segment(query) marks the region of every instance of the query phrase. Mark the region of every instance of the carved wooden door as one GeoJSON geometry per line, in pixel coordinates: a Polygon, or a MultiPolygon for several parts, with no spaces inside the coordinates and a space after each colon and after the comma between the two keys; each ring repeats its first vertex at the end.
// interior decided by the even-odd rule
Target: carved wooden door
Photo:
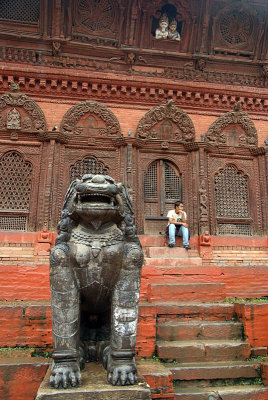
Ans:
{"type": "Polygon", "coordinates": [[[175,166],[168,161],[164,160],[158,160],[151,163],[144,177],[144,205],[145,219],[147,220],[145,230],[149,233],[155,233],[152,231],[159,231],[159,220],[163,220],[166,225],[166,216],[168,211],[174,207],[174,202],[181,199],[182,190],[181,185],[181,179],[178,171],[175,166]]]}

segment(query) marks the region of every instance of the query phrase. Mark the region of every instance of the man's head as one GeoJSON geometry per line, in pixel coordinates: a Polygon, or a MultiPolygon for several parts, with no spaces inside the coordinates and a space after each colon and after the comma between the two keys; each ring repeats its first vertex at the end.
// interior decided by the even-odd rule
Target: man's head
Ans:
{"type": "Polygon", "coordinates": [[[174,208],[176,213],[181,212],[179,211],[183,211],[183,203],[181,201],[177,201],[176,203],[175,201],[174,208]]]}

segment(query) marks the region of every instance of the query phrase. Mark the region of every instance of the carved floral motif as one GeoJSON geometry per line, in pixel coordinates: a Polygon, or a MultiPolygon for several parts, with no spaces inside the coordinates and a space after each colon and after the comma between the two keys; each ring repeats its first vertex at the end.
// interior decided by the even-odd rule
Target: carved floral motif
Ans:
{"type": "Polygon", "coordinates": [[[193,141],[195,134],[194,126],[189,116],[183,111],[174,106],[172,100],[169,100],[166,104],[152,109],[148,112],[145,115],[140,121],[137,129],[136,136],[143,139],[154,139],[171,140],[179,142],[184,141],[193,141]]]}
{"type": "Polygon", "coordinates": [[[228,135],[230,136],[232,132],[226,131],[225,132],[225,128],[232,124],[239,125],[242,130],[242,134],[236,129],[234,133],[237,137],[235,140],[236,143],[231,143],[231,145],[242,146],[247,146],[252,145],[257,146],[257,132],[253,122],[249,117],[247,113],[241,110],[241,105],[239,101],[235,106],[233,111],[229,112],[225,114],[219,118],[211,125],[206,134],[206,141],[213,144],[222,144],[229,145],[228,139],[228,135]]]}
{"type": "Polygon", "coordinates": [[[113,113],[106,107],[98,102],[92,101],[85,101],[76,105],[69,109],[63,118],[60,129],[61,132],[68,134],[82,135],[89,134],[95,136],[104,136],[111,137],[122,136],[119,123],[117,119],[113,113]]]}

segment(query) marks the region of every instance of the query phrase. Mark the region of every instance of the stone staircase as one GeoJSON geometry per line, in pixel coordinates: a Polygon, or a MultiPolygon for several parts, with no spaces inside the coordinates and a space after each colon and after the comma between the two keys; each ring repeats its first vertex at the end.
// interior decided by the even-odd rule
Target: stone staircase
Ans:
{"type": "Polygon", "coordinates": [[[226,283],[221,282],[222,266],[230,265],[239,260],[246,265],[250,266],[254,263],[255,259],[263,261],[263,266],[268,267],[268,258],[267,249],[260,249],[254,252],[240,249],[227,249],[222,254],[220,250],[216,250],[212,260],[203,262],[195,249],[188,252],[184,249],[179,247],[171,248],[159,246],[159,238],[155,243],[147,238],[145,250],[145,264],[142,275],[143,298],[156,307],[156,356],[172,374],[175,399],[186,400],[206,400],[210,399],[235,400],[268,400],[268,387],[263,386],[261,378],[260,363],[255,360],[248,361],[251,354],[251,347],[244,337],[242,323],[237,320],[234,305],[226,303],[226,283]]]}
{"type": "MultiPolygon", "coordinates": [[[[244,336],[242,322],[237,320],[237,311],[234,304],[225,302],[226,297],[250,297],[267,295],[268,257],[266,248],[235,249],[226,248],[222,250],[215,248],[212,259],[202,260],[199,256],[196,239],[192,238],[193,249],[188,251],[180,247],[166,248],[163,237],[142,236],[141,241],[144,247],[145,259],[142,271],[139,331],[137,342],[137,351],[140,357],[150,359],[138,361],[140,374],[144,376],[150,385],[152,399],[208,400],[208,396],[213,394],[216,399],[231,400],[268,400],[268,387],[261,385],[260,362],[256,360],[248,360],[252,349],[244,336]]],[[[30,355],[39,355],[39,349],[48,351],[52,344],[48,251],[37,251],[33,243],[0,243],[0,399],[9,400],[34,400],[35,396],[49,363],[49,359],[34,357],[30,355]],[[20,348],[29,347],[27,356],[20,348]],[[16,348],[10,356],[8,348],[16,348]]],[[[177,245],[181,246],[179,238],[177,245]]]]}

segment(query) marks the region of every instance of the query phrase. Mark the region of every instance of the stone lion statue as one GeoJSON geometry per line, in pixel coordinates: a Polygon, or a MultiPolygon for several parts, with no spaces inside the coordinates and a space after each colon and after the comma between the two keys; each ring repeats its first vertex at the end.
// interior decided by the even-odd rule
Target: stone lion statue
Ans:
{"type": "Polygon", "coordinates": [[[135,349],[138,314],[138,304],[140,285],[140,273],[143,260],[143,254],[134,223],[134,215],[132,205],[125,186],[121,183],[116,184],[111,176],[87,174],[71,183],[65,198],[55,246],[51,251],[50,266],[50,279],[52,304],[53,341],[54,349],[50,380],[51,387],[62,388],[78,386],[81,382],[81,369],[86,361],[101,360],[107,371],[108,381],[113,385],[131,385],[137,383],[137,372],[135,360],[135,349]]]}

